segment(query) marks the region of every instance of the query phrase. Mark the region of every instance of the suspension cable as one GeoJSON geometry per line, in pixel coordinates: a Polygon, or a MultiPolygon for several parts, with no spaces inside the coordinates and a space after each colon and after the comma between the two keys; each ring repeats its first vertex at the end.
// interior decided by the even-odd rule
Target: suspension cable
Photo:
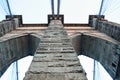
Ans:
{"type": "Polygon", "coordinates": [[[12,16],[11,10],[10,7],[9,2],[10,1],[6,0],[7,5],[10,16],[12,16]]]}
{"type": "Polygon", "coordinates": [[[54,17],[54,0],[51,0],[51,6],[52,14],[54,17]]]}
{"type": "Polygon", "coordinates": [[[93,64],[94,64],[93,67],[93,80],[95,80],[96,76],[96,63],[95,58],[93,64]]]}
{"type": "Polygon", "coordinates": [[[101,14],[105,14],[105,13],[111,6],[113,2],[112,0],[106,0],[108,1],[104,0],[103,9],[101,13],[101,14]]]}
{"type": "Polygon", "coordinates": [[[102,0],[101,3],[100,9],[99,12],[99,18],[101,14],[103,8],[104,0],[102,0]]]}
{"type": "Polygon", "coordinates": [[[18,61],[16,61],[16,73],[17,77],[16,75],[17,78],[15,79],[19,80],[18,69],[18,61]]]}
{"type": "Polygon", "coordinates": [[[58,0],[57,9],[57,16],[59,16],[60,10],[60,0],[58,0]]]}

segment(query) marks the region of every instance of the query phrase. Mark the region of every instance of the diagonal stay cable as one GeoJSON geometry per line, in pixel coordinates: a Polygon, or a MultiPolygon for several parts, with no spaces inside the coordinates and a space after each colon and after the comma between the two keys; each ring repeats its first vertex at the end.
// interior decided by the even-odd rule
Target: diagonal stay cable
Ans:
{"type": "Polygon", "coordinates": [[[110,8],[112,4],[112,0],[105,0],[104,4],[103,5],[103,9],[101,13],[102,14],[103,14],[110,8]]]}
{"type": "Polygon", "coordinates": [[[7,0],[6,1],[8,9],[10,15],[12,16],[11,9],[10,8],[9,1],[7,0]]]}
{"type": "Polygon", "coordinates": [[[99,12],[99,16],[100,16],[103,9],[104,0],[102,0],[101,3],[100,9],[99,12]]]}
{"type": "Polygon", "coordinates": [[[0,0],[0,3],[1,7],[7,15],[9,14],[7,6],[5,0],[0,0]]]}

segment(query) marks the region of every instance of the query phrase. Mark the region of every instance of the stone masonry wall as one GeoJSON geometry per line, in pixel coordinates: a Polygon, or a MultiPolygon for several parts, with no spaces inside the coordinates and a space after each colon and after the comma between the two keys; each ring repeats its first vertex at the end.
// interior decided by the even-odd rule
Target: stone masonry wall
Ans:
{"type": "Polygon", "coordinates": [[[7,38],[1,37],[0,40],[0,76],[2,76],[2,75],[10,65],[12,63],[17,60],[27,56],[31,55],[33,56],[38,46],[39,41],[40,43],[40,37],[39,39],[36,35],[32,34],[31,35],[29,34],[18,34],[20,35],[11,36],[10,38],[10,36],[7,38]]]}
{"type": "Polygon", "coordinates": [[[0,37],[7,33],[12,31],[16,29],[18,26],[19,28],[19,20],[16,18],[12,19],[14,20],[4,20],[1,22],[0,23],[0,37]]]}
{"type": "Polygon", "coordinates": [[[25,37],[28,35],[20,35],[15,37],[13,38],[14,37],[10,38],[7,39],[6,37],[6,39],[0,38],[0,76],[4,73],[11,63],[12,63],[17,60],[26,56],[29,56],[27,55],[28,53],[28,37],[25,37]]]}
{"type": "Polygon", "coordinates": [[[108,21],[104,19],[98,19],[98,18],[94,16],[90,16],[89,25],[95,29],[100,31],[101,32],[102,32],[108,35],[109,36],[110,36],[115,39],[119,41],[120,41],[120,24],[115,23],[108,21]]]}
{"type": "Polygon", "coordinates": [[[29,69],[25,76],[24,80],[87,80],[86,75],[86,74],[83,69],[80,63],[76,53],[75,50],[74,50],[69,38],[68,39],[67,33],[64,29],[63,26],[60,21],[56,20],[53,20],[45,31],[43,36],[42,37],[36,52],[34,56],[33,60],[29,69]]]}
{"type": "Polygon", "coordinates": [[[72,43],[78,55],[84,55],[92,58],[100,62],[107,71],[111,76],[112,78],[116,80],[120,80],[120,43],[117,41],[111,38],[106,39],[108,38],[107,37],[103,38],[105,37],[99,37],[101,36],[94,35],[87,33],[82,33],[84,34],[79,34],[72,36],[72,43]]]}

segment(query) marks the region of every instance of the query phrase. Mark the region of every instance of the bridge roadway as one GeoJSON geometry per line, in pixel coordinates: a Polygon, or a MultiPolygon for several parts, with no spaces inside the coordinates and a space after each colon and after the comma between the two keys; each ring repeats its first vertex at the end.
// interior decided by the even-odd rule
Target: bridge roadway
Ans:
{"type": "MultiPolygon", "coordinates": [[[[87,25],[72,25],[68,24],[70,25],[64,25],[64,28],[67,32],[75,50],[76,50],[78,56],[79,55],[84,55],[92,58],[95,59],[100,62],[112,77],[116,80],[120,80],[120,43],[116,40],[103,33],[100,32],[93,29],[87,25]]],[[[48,28],[47,27],[46,25],[40,25],[42,26],[36,25],[26,25],[26,28],[24,24],[24,27],[18,27],[17,29],[10,32],[6,34],[1,37],[0,38],[0,76],[2,75],[12,62],[13,62],[19,59],[29,55],[34,55],[35,52],[38,46],[38,45],[41,41],[41,39],[44,34],[44,30],[48,28]]],[[[88,63],[87,63],[85,64],[90,64],[88,63]]]]}

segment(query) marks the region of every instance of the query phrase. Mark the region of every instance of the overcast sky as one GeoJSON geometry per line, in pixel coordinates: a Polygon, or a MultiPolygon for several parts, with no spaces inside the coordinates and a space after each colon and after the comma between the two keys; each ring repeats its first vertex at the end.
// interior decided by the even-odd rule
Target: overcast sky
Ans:
{"type": "MultiPolygon", "coordinates": [[[[52,0],[9,0],[12,13],[13,14],[23,15],[23,22],[26,23],[47,23],[47,15],[50,14],[51,14],[51,5],[50,1],[52,0]]],[[[92,15],[94,14],[98,14],[99,12],[101,0],[61,0],[61,4],[60,11],[61,14],[64,14],[65,18],[65,22],[68,23],[87,23],[88,21],[88,17],[91,13],[92,15]]],[[[104,14],[106,18],[107,19],[114,22],[120,23],[120,14],[119,16],[120,12],[120,0],[104,0],[105,2],[104,9],[105,7],[105,12],[104,14]]],[[[1,5],[0,8],[0,20],[2,20],[5,16],[6,13],[5,13],[4,9],[1,8],[1,5]]],[[[57,3],[56,0],[54,0],[56,4],[57,3]]],[[[57,9],[56,7],[55,10],[57,9]]]]}
{"type": "MultiPolygon", "coordinates": [[[[12,13],[15,14],[19,14],[23,15],[23,19],[24,23],[47,23],[47,15],[50,14],[51,14],[51,5],[50,1],[52,0],[9,0],[11,8],[12,13]]],[[[87,23],[88,21],[88,15],[91,14],[98,14],[99,10],[100,2],[102,0],[61,0],[61,2],[60,13],[65,15],[65,22],[70,23],[87,23]]],[[[2,11],[1,13],[4,14],[6,13],[2,11]]],[[[56,0],[54,0],[56,4],[57,3],[56,0]]],[[[56,7],[55,10],[57,9],[56,7]]]]}

